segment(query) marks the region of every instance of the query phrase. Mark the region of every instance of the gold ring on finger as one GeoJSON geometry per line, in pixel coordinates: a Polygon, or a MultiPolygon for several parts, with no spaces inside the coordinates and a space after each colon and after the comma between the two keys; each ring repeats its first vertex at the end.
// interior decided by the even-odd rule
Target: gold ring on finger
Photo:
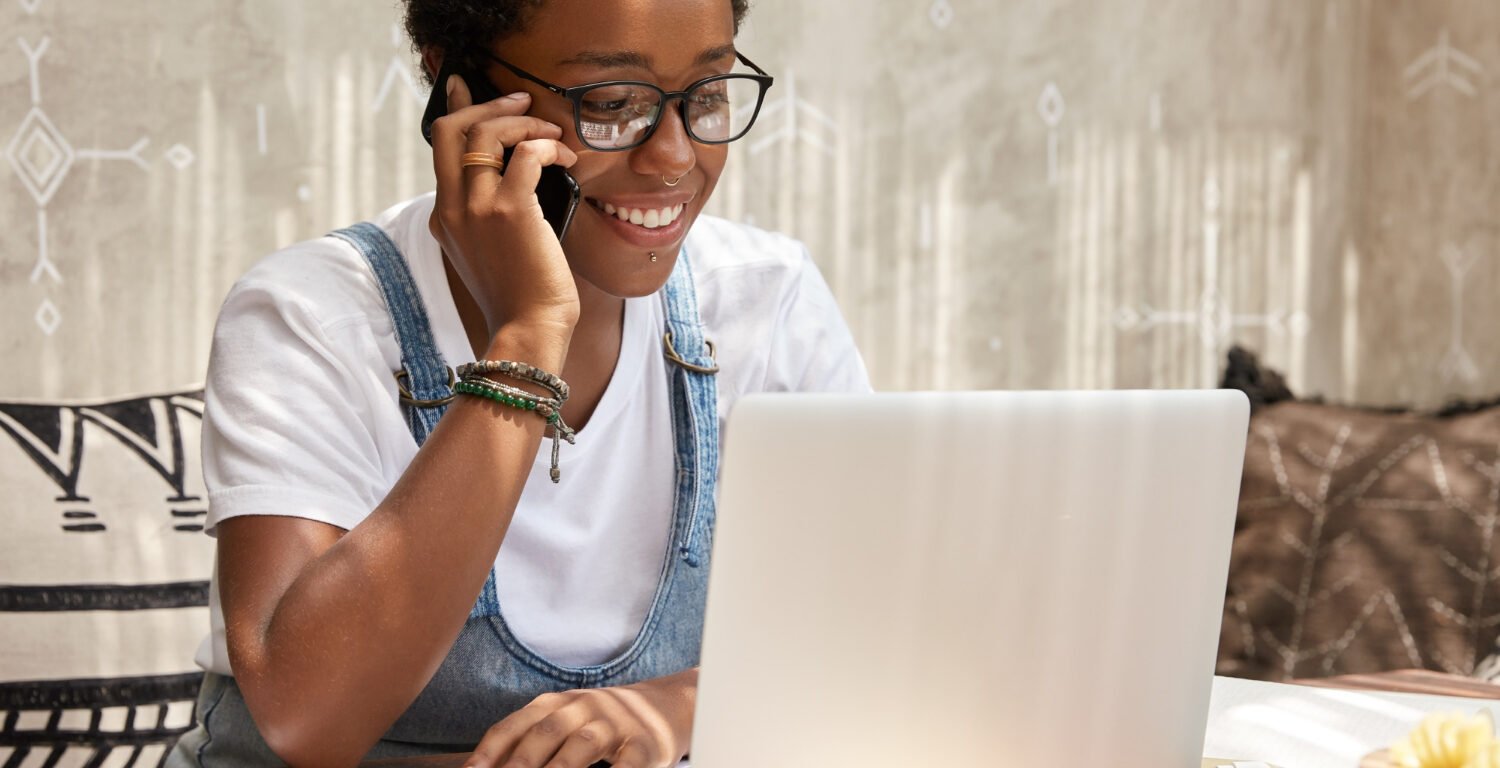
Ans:
{"type": "Polygon", "coordinates": [[[461,162],[461,167],[477,166],[492,167],[498,169],[503,169],[505,164],[501,156],[491,153],[472,152],[462,155],[461,162]]]}

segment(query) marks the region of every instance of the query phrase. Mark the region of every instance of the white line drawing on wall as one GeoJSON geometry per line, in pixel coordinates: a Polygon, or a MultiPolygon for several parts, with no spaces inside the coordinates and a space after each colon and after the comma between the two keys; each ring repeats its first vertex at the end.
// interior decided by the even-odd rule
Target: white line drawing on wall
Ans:
{"type": "Polygon", "coordinates": [[[1066,112],[1066,103],[1057,84],[1048,82],[1041,93],[1037,105],[1039,115],[1048,128],[1047,169],[1048,184],[1056,185],[1058,178],[1058,157],[1059,143],[1058,128],[1066,112]]]}
{"type": "Polygon", "coordinates": [[[762,135],[750,148],[750,155],[757,155],[766,149],[790,138],[808,143],[829,157],[834,154],[833,144],[837,143],[838,127],[834,120],[811,103],[797,96],[797,79],[794,72],[788,69],[785,79],[787,84],[785,95],[781,99],[765,105],[759,113],[757,126],[768,126],[765,120],[780,112],[783,117],[779,127],[762,135]],[[832,139],[821,138],[815,130],[820,125],[832,139]],[[813,124],[811,129],[801,122],[801,118],[808,118],[813,124]]]}
{"type": "Polygon", "coordinates": [[[1445,28],[1440,34],[1438,43],[1423,53],[1404,70],[1404,78],[1408,99],[1412,101],[1442,86],[1448,86],[1471,98],[1477,95],[1476,79],[1484,77],[1484,69],[1478,61],[1451,45],[1449,31],[1445,28]]]}
{"type": "MultiPolygon", "coordinates": [[[[37,285],[45,275],[55,283],[63,283],[62,275],[49,253],[49,222],[46,209],[76,163],[82,160],[127,161],[146,171],[151,167],[142,154],[150,143],[150,137],[142,137],[127,149],[74,148],[43,109],[40,64],[50,47],[51,37],[44,36],[34,45],[24,38],[16,38],[28,64],[28,78],[32,104],[6,148],[6,158],[33,199],[37,209],[37,261],[30,275],[30,282],[37,285]]],[[[53,335],[62,322],[61,312],[51,300],[44,298],[33,317],[39,328],[48,336],[53,335]]],[[[177,143],[164,154],[180,171],[194,160],[193,151],[177,143]]],[[[31,15],[39,7],[41,0],[21,1],[22,9],[31,15]]]]}
{"type": "Polygon", "coordinates": [[[77,152],[78,159],[115,160],[122,160],[132,162],[143,170],[149,170],[149,164],[141,157],[141,153],[149,143],[149,139],[143,137],[128,149],[119,150],[82,149],[77,152]]]}
{"type": "Polygon", "coordinates": [[[29,81],[33,105],[39,104],[41,99],[38,63],[40,59],[46,52],[50,45],[50,38],[44,36],[36,48],[32,48],[24,38],[18,38],[17,41],[28,61],[29,69],[29,81]]]}
{"type": "Polygon", "coordinates": [[[192,150],[179,143],[172,146],[163,153],[163,157],[170,163],[180,171],[185,169],[195,161],[195,155],[192,150]]]}
{"type": "Polygon", "coordinates": [[[935,27],[941,30],[947,29],[951,24],[955,15],[955,11],[949,0],[935,0],[929,9],[928,14],[929,18],[935,27]]]}
{"type": "Polygon", "coordinates": [[[1466,347],[1463,335],[1464,295],[1468,274],[1481,258],[1478,252],[1467,252],[1450,244],[1442,251],[1442,259],[1450,274],[1452,295],[1451,314],[1451,332],[1449,348],[1440,365],[1439,371],[1445,382],[1457,380],[1472,382],[1478,379],[1479,372],[1473,359],[1466,347]]]}
{"type": "MultiPolygon", "coordinates": [[[[44,274],[51,276],[55,282],[62,282],[62,276],[48,254],[48,234],[45,207],[60,186],[76,159],[76,154],[67,140],[40,108],[41,88],[38,64],[50,46],[50,37],[43,37],[34,48],[22,37],[17,42],[27,60],[32,107],[28,112],[7,148],[7,158],[34,199],[38,210],[38,259],[30,277],[33,284],[38,283],[44,274]]],[[[61,323],[61,314],[50,299],[44,298],[33,317],[39,328],[50,337],[61,323]]],[[[24,1],[21,7],[32,14],[40,0],[36,0],[29,8],[24,1]]]]}
{"type": "Polygon", "coordinates": [[[27,15],[34,15],[41,4],[42,0],[17,0],[20,6],[27,15]]]}
{"type": "Polygon", "coordinates": [[[66,139],[39,107],[33,107],[27,114],[7,149],[7,157],[38,206],[46,206],[70,171],[77,155],[66,139]]]}
{"type": "Polygon", "coordinates": [[[371,113],[379,113],[392,89],[398,82],[402,83],[417,103],[421,103],[424,95],[420,86],[407,64],[398,57],[391,60],[379,90],[371,104],[371,113]]]}
{"type": "Polygon", "coordinates": [[[258,153],[262,156],[266,156],[268,152],[267,123],[267,114],[265,104],[257,104],[256,109],[257,145],[258,153]]]}
{"type": "Polygon", "coordinates": [[[33,318],[44,333],[49,336],[53,335],[61,322],[61,314],[54,304],[48,299],[44,299],[33,318]]]}
{"type": "MultiPolygon", "coordinates": [[[[421,104],[427,95],[418,79],[412,71],[406,59],[401,54],[395,54],[388,65],[383,79],[371,104],[370,110],[372,114],[380,111],[394,86],[399,82],[405,86],[407,91],[417,104],[421,104]]],[[[401,29],[394,23],[391,27],[391,39],[393,46],[400,46],[402,39],[401,29]]]]}
{"type": "Polygon", "coordinates": [[[930,251],[934,243],[934,213],[932,203],[925,200],[919,207],[918,216],[918,246],[923,251],[930,251]]]}
{"type": "Polygon", "coordinates": [[[38,260],[30,276],[30,282],[34,284],[38,283],[44,274],[50,276],[55,283],[63,283],[63,278],[48,254],[48,232],[46,210],[42,208],[37,210],[38,216],[39,248],[38,260]]]}
{"type": "Polygon", "coordinates": [[[1236,328],[1261,327],[1278,334],[1306,335],[1310,329],[1310,320],[1305,312],[1289,312],[1282,308],[1259,314],[1236,314],[1220,295],[1219,282],[1220,252],[1219,247],[1221,194],[1217,180],[1211,177],[1204,184],[1203,263],[1203,284],[1198,308],[1191,310],[1161,310],[1143,302],[1136,307],[1122,307],[1115,313],[1114,324],[1122,332],[1147,332],[1166,325],[1184,325],[1197,328],[1202,346],[1217,361],[1236,328]]]}

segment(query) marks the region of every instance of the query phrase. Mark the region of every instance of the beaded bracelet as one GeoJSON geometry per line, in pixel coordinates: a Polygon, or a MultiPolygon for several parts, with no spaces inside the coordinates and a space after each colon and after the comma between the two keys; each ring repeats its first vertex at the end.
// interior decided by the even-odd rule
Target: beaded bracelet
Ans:
{"type": "Polygon", "coordinates": [[[570,388],[562,378],[529,364],[503,360],[499,361],[481,360],[459,366],[457,373],[460,379],[465,379],[496,374],[522,381],[534,383],[542,386],[554,395],[562,403],[568,399],[570,388]]]}
{"type": "Polygon", "coordinates": [[[560,377],[528,364],[502,360],[494,361],[481,360],[459,366],[457,373],[464,387],[455,386],[455,391],[481,396],[515,407],[538,412],[553,429],[553,441],[551,475],[554,482],[559,482],[559,446],[562,439],[574,445],[576,433],[561,420],[561,407],[569,395],[569,387],[560,377]],[[541,386],[555,397],[543,398],[525,390],[505,385],[488,378],[486,374],[495,374],[541,386]]]}
{"type": "Polygon", "coordinates": [[[500,383],[481,377],[475,377],[455,383],[455,391],[470,394],[475,394],[526,410],[534,410],[546,420],[549,425],[559,425],[563,434],[563,438],[573,442],[574,431],[563,424],[561,416],[561,402],[553,398],[540,397],[527,391],[500,383]]]}
{"type": "Polygon", "coordinates": [[[556,399],[538,396],[528,391],[501,383],[482,377],[473,377],[461,381],[454,385],[454,391],[483,396],[509,406],[524,410],[535,411],[550,424],[559,424],[561,403],[556,399]]]}
{"type": "Polygon", "coordinates": [[[520,410],[533,411],[541,415],[552,430],[553,445],[551,455],[550,477],[554,483],[560,482],[560,441],[565,440],[570,444],[576,444],[576,431],[566,425],[561,416],[561,402],[555,399],[538,397],[524,390],[495,382],[478,376],[456,382],[452,388],[455,393],[482,397],[520,410]]]}

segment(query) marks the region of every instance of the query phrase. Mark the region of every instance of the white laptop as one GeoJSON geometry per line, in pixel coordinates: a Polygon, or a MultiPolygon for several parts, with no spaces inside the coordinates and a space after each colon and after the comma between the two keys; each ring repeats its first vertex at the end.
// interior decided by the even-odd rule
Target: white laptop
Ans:
{"type": "Polygon", "coordinates": [[[728,421],[691,764],[696,768],[763,768],[1045,766],[1129,768],[1194,768],[1200,763],[1247,429],[1248,404],[1241,392],[1222,391],[1028,392],[754,396],[741,401],[728,421]]]}

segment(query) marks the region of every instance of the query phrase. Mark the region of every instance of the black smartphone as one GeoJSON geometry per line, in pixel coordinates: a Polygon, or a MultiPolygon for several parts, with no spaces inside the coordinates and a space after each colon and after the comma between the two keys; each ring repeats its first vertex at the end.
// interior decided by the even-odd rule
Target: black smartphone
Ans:
{"type": "MultiPolygon", "coordinates": [[[[581,191],[577,183],[564,168],[553,165],[542,168],[536,192],[544,216],[560,241],[566,233],[581,199],[581,191]]],[[[456,57],[446,58],[438,74],[421,123],[422,135],[430,146],[432,142],[431,131],[432,123],[449,112],[445,85],[449,76],[458,75],[466,84],[475,104],[491,101],[503,95],[494,86],[488,77],[465,66],[456,57]]],[[[507,148],[502,155],[508,164],[514,148],[507,148]]]]}

